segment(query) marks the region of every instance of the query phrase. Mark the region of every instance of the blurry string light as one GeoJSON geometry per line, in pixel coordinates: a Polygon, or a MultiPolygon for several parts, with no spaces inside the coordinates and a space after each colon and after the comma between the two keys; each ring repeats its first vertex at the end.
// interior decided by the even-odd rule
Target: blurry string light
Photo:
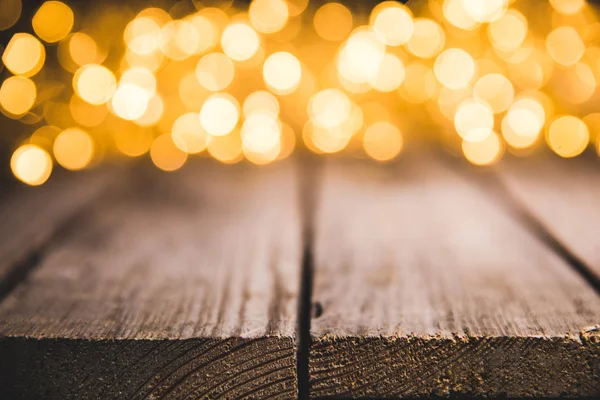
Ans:
{"type": "MultiPolygon", "coordinates": [[[[232,1],[196,0],[187,9],[182,2],[168,8],[146,7],[131,19],[112,3],[92,19],[85,9],[74,11],[65,1],[47,0],[34,10],[31,22],[32,33],[14,32],[3,51],[1,68],[6,67],[0,87],[0,111],[7,117],[36,125],[14,153],[10,167],[17,178],[30,185],[40,185],[49,178],[54,163],[73,171],[95,165],[107,150],[133,158],[147,153],[157,167],[168,172],[182,167],[190,156],[203,153],[227,164],[245,159],[260,166],[287,157],[299,143],[317,153],[358,152],[383,163],[401,155],[405,143],[436,124],[440,133],[434,136],[459,150],[468,161],[479,166],[493,164],[507,151],[523,153],[543,143],[562,158],[578,156],[592,143],[600,152],[600,117],[588,111],[598,99],[597,87],[600,83],[600,21],[586,0],[549,0],[548,7],[529,7],[524,0],[429,0],[426,7],[413,7],[394,0],[376,4],[367,16],[354,12],[350,3],[330,2],[314,6],[307,0],[253,0],[245,10],[232,1]],[[71,74],[71,82],[59,82],[71,74]]],[[[22,15],[21,0],[0,0],[0,31],[13,27],[22,15]]]]}

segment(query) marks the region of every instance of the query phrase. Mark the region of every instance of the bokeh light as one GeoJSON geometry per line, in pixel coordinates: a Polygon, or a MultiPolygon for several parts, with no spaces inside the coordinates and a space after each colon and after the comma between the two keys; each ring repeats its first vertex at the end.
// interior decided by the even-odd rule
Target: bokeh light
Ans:
{"type": "Polygon", "coordinates": [[[231,132],[237,124],[239,116],[239,107],[235,98],[230,95],[222,93],[217,93],[208,98],[202,107],[199,115],[199,119],[203,128],[210,134],[216,136],[222,136],[231,132]]]}
{"type": "Polygon", "coordinates": [[[370,23],[379,39],[388,46],[399,46],[407,42],[412,36],[414,28],[412,14],[408,8],[395,1],[384,1],[376,6],[371,13],[370,23]]]}
{"type": "Polygon", "coordinates": [[[70,170],[79,170],[85,168],[92,160],[94,153],[94,142],[88,133],[79,128],[68,128],[61,132],[56,138],[53,145],[53,151],[56,161],[63,167],[70,170]]]}
{"type": "Polygon", "coordinates": [[[225,54],[234,61],[244,61],[249,59],[256,54],[260,46],[260,40],[255,30],[250,26],[244,23],[235,23],[230,25],[225,29],[221,38],[221,45],[225,54]]]}
{"type": "Polygon", "coordinates": [[[502,157],[504,150],[502,142],[496,133],[492,133],[485,138],[484,140],[476,142],[464,141],[462,143],[462,150],[466,159],[473,164],[482,166],[494,164],[496,162],[502,157]]]}
{"type": "Polygon", "coordinates": [[[196,76],[200,84],[206,89],[210,91],[221,91],[227,88],[233,81],[235,72],[235,67],[232,61],[227,56],[222,53],[215,52],[204,55],[198,62],[196,69],[196,76]]]}
{"type": "Polygon", "coordinates": [[[24,33],[16,33],[11,39],[7,45],[2,56],[2,62],[13,74],[30,77],[36,74],[40,71],[44,64],[46,56],[45,48],[39,40],[30,34],[24,33]]]}
{"type": "Polygon", "coordinates": [[[87,64],[78,69],[73,78],[73,86],[76,93],[84,100],[91,104],[98,105],[106,103],[110,100],[116,89],[117,83],[114,74],[107,68],[103,66],[94,64],[87,64]]]}
{"type": "Polygon", "coordinates": [[[265,82],[270,89],[274,92],[281,95],[291,93],[299,86],[302,72],[302,68],[298,59],[290,53],[286,52],[279,52],[271,55],[265,60],[263,68],[263,75],[265,82]]]}
{"type": "Polygon", "coordinates": [[[37,94],[37,90],[33,81],[28,78],[20,76],[14,76],[6,79],[0,87],[0,106],[2,110],[7,112],[13,116],[19,116],[28,112],[33,106],[35,102],[37,94]]]}
{"type": "Polygon", "coordinates": [[[47,151],[33,144],[25,144],[15,150],[11,158],[10,164],[12,172],[16,178],[29,185],[34,186],[40,185],[47,181],[51,174],[52,170],[52,160],[47,151]]]}
{"type": "Polygon", "coordinates": [[[460,89],[469,85],[475,74],[475,63],[471,55],[467,52],[461,49],[456,48],[452,48],[444,51],[436,58],[434,66],[434,72],[436,77],[441,84],[451,89],[460,89]]]}
{"type": "Polygon", "coordinates": [[[74,14],[70,7],[64,3],[59,1],[47,1],[42,4],[33,17],[32,24],[34,31],[38,37],[48,43],[55,43],[65,38],[70,33],[74,23],[74,14]]]}
{"type": "Polygon", "coordinates": [[[548,130],[547,139],[548,144],[553,151],[560,156],[566,158],[574,157],[582,153],[588,145],[589,139],[589,131],[585,123],[577,117],[567,115],[555,118],[551,123],[548,130]]]}
{"type": "Polygon", "coordinates": [[[316,12],[314,18],[314,27],[318,35],[322,38],[329,41],[340,41],[346,38],[352,29],[353,23],[353,18],[351,13],[348,8],[341,4],[336,2],[332,2],[322,5],[316,12]]]}
{"type": "Polygon", "coordinates": [[[381,121],[372,124],[366,128],[363,138],[363,147],[368,156],[378,161],[388,161],[396,157],[401,151],[403,144],[403,138],[401,132],[396,126],[389,122],[385,121],[381,121]]]}

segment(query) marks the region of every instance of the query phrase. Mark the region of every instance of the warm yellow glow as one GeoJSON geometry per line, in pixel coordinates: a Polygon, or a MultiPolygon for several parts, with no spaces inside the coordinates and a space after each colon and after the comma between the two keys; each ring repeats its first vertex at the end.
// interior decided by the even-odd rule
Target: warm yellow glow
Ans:
{"type": "Polygon", "coordinates": [[[222,93],[216,93],[207,98],[201,109],[199,117],[202,127],[210,134],[214,136],[221,136],[226,135],[232,131],[238,123],[239,115],[239,107],[235,98],[228,94],[222,93]]]}
{"type": "Polygon", "coordinates": [[[487,74],[478,79],[474,86],[473,91],[474,98],[478,100],[486,103],[490,106],[494,113],[500,113],[506,111],[512,103],[514,99],[514,89],[510,80],[501,74],[487,74]]]}
{"type": "Polygon", "coordinates": [[[556,63],[565,66],[570,66],[576,64],[581,58],[585,51],[585,45],[575,28],[568,26],[563,26],[555,29],[548,34],[546,41],[546,48],[549,54],[556,63]]]}
{"type": "Polygon", "coordinates": [[[436,93],[437,82],[433,71],[424,64],[417,62],[407,66],[405,72],[405,78],[399,89],[399,93],[403,99],[411,103],[419,104],[433,98],[436,93]]]}
{"type": "Polygon", "coordinates": [[[25,33],[15,33],[7,45],[2,57],[2,62],[13,74],[31,77],[40,71],[44,64],[46,55],[44,47],[40,41],[32,35],[25,33]]]}
{"type": "Polygon", "coordinates": [[[279,151],[281,131],[280,125],[276,119],[272,114],[268,113],[255,112],[249,115],[244,122],[241,129],[242,147],[252,153],[265,154],[267,155],[276,149],[275,159],[279,151]]]}
{"type": "Polygon", "coordinates": [[[302,73],[302,68],[297,58],[289,52],[279,52],[271,55],[266,59],[263,68],[263,77],[268,87],[274,92],[281,95],[288,94],[292,92],[299,86],[302,73]]]}
{"type": "Polygon", "coordinates": [[[441,26],[436,22],[430,19],[424,18],[418,18],[414,20],[414,31],[407,44],[408,50],[415,56],[426,59],[435,57],[444,48],[446,40],[445,34],[441,26]]]}
{"type": "Polygon", "coordinates": [[[410,38],[414,29],[413,25],[412,12],[405,6],[395,1],[386,1],[379,4],[372,10],[370,18],[370,24],[373,28],[378,38],[387,45],[392,46],[399,46],[407,42],[410,38]]]}
{"type": "Polygon", "coordinates": [[[474,100],[466,100],[458,106],[454,119],[454,124],[457,131],[464,141],[471,142],[477,142],[485,140],[492,132],[494,125],[494,119],[493,110],[485,103],[474,100]]]}
{"type": "Polygon", "coordinates": [[[247,117],[253,113],[257,112],[264,113],[269,113],[276,117],[279,115],[280,109],[279,103],[276,97],[272,94],[266,91],[255,91],[249,95],[245,100],[242,107],[244,116],[247,117]]]}
{"type": "Polygon", "coordinates": [[[227,135],[212,137],[209,143],[207,150],[212,157],[221,162],[228,164],[232,164],[241,161],[243,158],[241,137],[238,132],[234,131],[227,135]]]}
{"type": "Polygon", "coordinates": [[[76,93],[84,100],[91,104],[100,105],[109,101],[116,89],[116,79],[113,73],[105,67],[93,64],[88,64],[78,69],[73,78],[73,86],[76,93]]]}
{"type": "Polygon", "coordinates": [[[289,16],[289,12],[287,4],[284,0],[253,0],[250,5],[248,12],[251,23],[257,31],[268,34],[280,31],[286,24],[289,16]]]}
{"type": "Polygon", "coordinates": [[[297,16],[303,13],[307,7],[309,2],[309,0],[286,0],[287,5],[288,7],[289,15],[292,16],[297,16]]]}
{"type": "Polygon", "coordinates": [[[353,20],[351,12],[344,5],[334,2],[327,3],[320,7],[315,14],[313,22],[317,34],[322,38],[329,41],[342,41],[350,32],[353,25],[353,20]]]}
{"type": "Polygon", "coordinates": [[[505,52],[509,52],[517,50],[525,40],[528,30],[528,23],[526,18],[518,11],[510,9],[501,18],[491,23],[488,28],[488,36],[493,46],[498,49],[505,52]]]}
{"type": "Polygon", "coordinates": [[[377,40],[375,33],[370,30],[359,30],[351,35],[338,55],[337,66],[340,76],[349,81],[356,84],[366,83],[376,80],[381,63],[385,55],[385,45],[377,40]]]}
{"type": "Polygon", "coordinates": [[[308,104],[308,113],[312,122],[318,126],[326,129],[340,126],[343,122],[347,120],[350,115],[351,109],[351,103],[347,96],[341,91],[337,89],[325,89],[312,96],[308,104]]]}
{"type": "Polygon", "coordinates": [[[401,132],[396,126],[389,122],[385,121],[380,121],[369,126],[365,131],[363,138],[363,146],[366,153],[375,160],[380,161],[388,161],[396,157],[401,151],[403,144],[403,140],[401,132]]]}
{"type": "Polygon", "coordinates": [[[41,39],[49,43],[55,43],[65,38],[71,31],[74,21],[74,16],[73,12],[69,6],[59,1],[45,1],[35,14],[32,20],[32,25],[35,32],[41,39]]]}
{"type": "Polygon", "coordinates": [[[200,43],[200,36],[194,25],[185,20],[175,20],[167,23],[160,31],[160,47],[164,54],[171,59],[176,60],[182,60],[187,58],[196,53],[200,43]]]}
{"type": "Polygon", "coordinates": [[[550,0],[550,3],[555,10],[560,13],[566,15],[572,15],[577,13],[582,10],[585,5],[585,0],[550,0]]]}
{"type": "Polygon", "coordinates": [[[225,89],[232,83],[235,72],[235,67],[232,61],[223,53],[209,53],[200,59],[196,67],[196,76],[199,83],[205,88],[210,91],[220,91],[225,89]]]}
{"type": "Polygon", "coordinates": [[[6,78],[0,87],[0,107],[12,116],[20,116],[28,112],[34,105],[37,95],[35,83],[28,78],[20,76],[6,78]]]}
{"type": "Polygon", "coordinates": [[[123,119],[132,121],[138,119],[144,114],[148,107],[150,96],[146,89],[134,84],[124,83],[117,88],[112,98],[112,108],[116,115],[123,119]]]}
{"type": "Polygon", "coordinates": [[[209,136],[200,123],[199,113],[186,113],[178,118],[173,125],[172,132],[173,141],[179,149],[189,154],[195,154],[201,152],[208,146],[209,136]]]}
{"type": "Polygon", "coordinates": [[[188,156],[186,152],[182,151],[174,142],[170,134],[162,134],[153,140],[150,150],[150,156],[153,163],[160,169],[166,171],[174,171],[182,167],[186,161],[188,156]]]}
{"type": "Polygon", "coordinates": [[[142,155],[149,151],[153,140],[151,130],[139,128],[141,129],[128,129],[127,131],[115,132],[114,137],[115,145],[120,152],[130,157],[137,157],[142,155]]]}
{"type": "Polygon", "coordinates": [[[548,130],[547,141],[550,148],[558,155],[565,158],[575,157],[583,152],[587,146],[589,141],[589,131],[585,123],[579,118],[572,116],[560,116],[553,120],[548,130]]]}
{"type": "Polygon", "coordinates": [[[153,126],[158,124],[164,113],[164,103],[161,96],[156,94],[150,98],[149,102],[145,112],[140,117],[135,120],[135,123],[140,126],[147,127],[153,126]]]}
{"type": "Polygon", "coordinates": [[[37,186],[43,184],[50,177],[52,170],[52,160],[49,154],[41,148],[35,145],[29,144],[25,144],[18,148],[13,154],[10,161],[11,169],[15,177],[25,183],[32,186],[37,186]]]}
{"type": "Polygon", "coordinates": [[[502,142],[496,133],[492,133],[483,140],[478,142],[462,141],[462,150],[466,159],[473,164],[478,165],[491,165],[498,161],[502,156],[504,149],[502,142]]]}
{"type": "Polygon", "coordinates": [[[128,49],[125,54],[125,62],[127,67],[142,67],[154,72],[155,72],[165,64],[165,58],[163,53],[159,49],[151,53],[142,55],[136,53],[128,49]]]}
{"type": "Polygon", "coordinates": [[[597,83],[593,70],[586,64],[579,62],[565,72],[561,81],[559,93],[571,104],[582,104],[589,100],[595,92],[597,83]]]}
{"type": "Polygon", "coordinates": [[[202,15],[195,14],[185,19],[194,27],[197,32],[198,42],[194,54],[201,54],[215,47],[218,43],[218,33],[217,28],[210,19],[202,15]]]}
{"type": "Polygon", "coordinates": [[[444,16],[448,22],[458,28],[465,30],[471,30],[477,27],[478,23],[469,13],[466,8],[466,0],[443,0],[443,12],[444,16]]]}
{"type": "Polygon", "coordinates": [[[93,38],[86,34],[81,32],[77,32],[69,37],[68,43],[69,55],[72,61],[79,66],[96,62],[98,59],[98,50],[97,45],[93,38]]]}
{"type": "Polygon", "coordinates": [[[91,127],[97,126],[104,122],[108,113],[107,108],[103,105],[94,105],[87,102],[76,95],[72,95],[69,105],[71,115],[75,121],[82,126],[91,127]]]}
{"type": "Polygon", "coordinates": [[[258,52],[260,45],[260,40],[255,30],[250,26],[244,23],[233,23],[226,28],[223,33],[221,39],[221,45],[224,52],[230,59],[237,61],[243,61],[248,60],[254,56],[258,52]]]}
{"type": "Polygon", "coordinates": [[[502,132],[503,136],[509,145],[515,148],[520,149],[529,147],[536,142],[540,132],[544,125],[546,118],[546,113],[541,103],[536,99],[529,97],[519,99],[512,104],[502,122],[502,132]]]}
{"type": "Polygon", "coordinates": [[[149,17],[139,17],[132,20],[127,26],[124,33],[124,39],[129,49],[133,52],[140,55],[147,55],[151,54],[159,49],[161,30],[161,26],[153,19],[149,17]]]}
{"type": "Polygon", "coordinates": [[[296,135],[294,131],[288,124],[282,123],[281,131],[280,148],[279,155],[278,153],[277,159],[281,160],[286,158],[290,156],[294,150],[296,145],[296,135]]]}
{"type": "Polygon", "coordinates": [[[22,9],[22,4],[21,0],[0,0],[0,31],[6,30],[14,25],[18,20],[21,15],[22,9]]]}
{"type": "Polygon", "coordinates": [[[379,70],[375,78],[370,80],[369,82],[374,89],[381,92],[389,92],[398,89],[404,80],[405,78],[405,70],[403,62],[396,56],[394,54],[386,53],[381,62],[379,70]]]}
{"type": "Polygon", "coordinates": [[[444,51],[436,58],[434,66],[434,72],[436,77],[441,84],[451,89],[460,89],[468,86],[473,78],[475,73],[475,62],[468,52],[457,48],[452,48],[444,51]]]}
{"type": "Polygon", "coordinates": [[[55,139],[53,147],[53,152],[57,162],[63,167],[70,170],[79,170],[84,168],[89,164],[93,157],[94,151],[94,142],[88,133],[78,128],[68,128],[60,133],[55,139]]]}
{"type": "Polygon", "coordinates": [[[303,138],[306,145],[314,151],[318,153],[324,153],[331,154],[342,151],[348,144],[350,139],[350,135],[344,135],[340,127],[330,129],[318,126],[310,122],[307,122],[304,127],[303,132],[303,138]]]}
{"type": "Polygon", "coordinates": [[[469,16],[471,18],[477,22],[483,23],[495,21],[502,17],[506,11],[510,0],[462,0],[464,5],[464,9],[469,16]]]}
{"type": "Polygon", "coordinates": [[[156,79],[153,73],[149,70],[145,68],[141,67],[134,67],[127,70],[120,76],[119,85],[131,84],[143,89],[146,93],[148,97],[153,96],[156,92],[157,84],[156,79]]]}

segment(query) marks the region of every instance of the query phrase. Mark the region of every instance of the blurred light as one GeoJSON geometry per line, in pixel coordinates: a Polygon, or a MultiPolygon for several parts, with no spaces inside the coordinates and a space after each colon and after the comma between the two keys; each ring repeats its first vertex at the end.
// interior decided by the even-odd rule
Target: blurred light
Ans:
{"type": "Polygon", "coordinates": [[[210,134],[214,136],[221,136],[226,135],[232,131],[237,124],[239,116],[238,104],[235,98],[228,94],[222,93],[218,93],[212,95],[206,100],[201,109],[199,117],[202,127],[210,134]]]}
{"type": "Polygon", "coordinates": [[[399,88],[405,78],[405,70],[403,62],[396,56],[386,52],[381,62],[380,67],[375,79],[370,79],[369,82],[374,89],[381,92],[390,92],[399,88]]]}
{"type": "Polygon", "coordinates": [[[550,148],[558,155],[565,158],[575,157],[583,152],[587,146],[589,141],[589,132],[585,123],[577,117],[571,116],[560,116],[553,120],[548,130],[547,141],[550,148]]]}
{"type": "Polygon", "coordinates": [[[0,31],[8,29],[14,25],[17,22],[21,15],[22,9],[22,4],[21,0],[0,0],[0,31]]]}
{"type": "Polygon", "coordinates": [[[412,14],[407,7],[395,1],[384,1],[376,6],[371,13],[370,20],[370,24],[373,28],[378,38],[387,45],[392,46],[399,46],[408,42],[413,32],[413,23],[412,14]]]}
{"type": "Polygon", "coordinates": [[[72,61],[79,66],[96,62],[98,61],[98,50],[97,45],[93,38],[86,34],[81,32],[77,32],[69,37],[68,44],[69,54],[72,61]]]}
{"type": "Polygon", "coordinates": [[[245,23],[233,23],[225,29],[221,38],[221,45],[225,54],[234,61],[243,61],[248,60],[256,54],[260,46],[260,40],[255,30],[245,23]]]}
{"type": "Polygon", "coordinates": [[[32,35],[25,33],[15,33],[7,45],[2,57],[2,61],[7,68],[14,74],[30,77],[34,75],[40,71],[44,64],[46,55],[44,47],[40,41],[32,35]]]}
{"type": "Polygon", "coordinates": [[[196,49],[194,50],[194,54],[201,54],[215,47],[218,43],[218,33],[216,28],[209,18],[198,14],[194,14],[186,19],[193,27],[197,32],[198,41],[196,49]]]}
{"type": "Polygon", "coordinates": [[[161,32],[161,27],[154,19],[147,17],[139,17],[132,20],[127,26],[124,33],[124,39],[129,49],[135,53],[141,55],[148,55],[158,50],[159,48],[161,32]]]}
{"type": "Polygon", "coordinates": [[[87,102],[82,99],[77,95],[72,95],[69,105],[70,111],[73,118],[78,124],[88,127],[92,127],[100,125],[106,118],[108,111],[104,105],[94,105],[87,102]]]}
{"type": "Polygon", "coordinates": [[[150,98],[150,96],[146,89],[143,88],[134,84],[124,83],[117,88],[112,98],[112,108],[116,115],[123,119],[132,121],[141,117],[147,109],[150,98]]]}
{"type": "Polygon", "coordinates": [[[282,123],[281,131],[280,146],[279,155],[278,153],[277,159],[281,160],[286,158],[290,156],[294,150],[296,145],[296,136],[294,130],[288,124],[282,123]]]}
{"type": "Polygon", "coordinates": [[[414,104],[422,103],[433,98],[436,94],[437,84],[435,76],[432,70],[425,65],[418,62],[416,62],[407,66],[405,72],[405,78],[399,89],[399,93],[404,100],[414,104]]]}
{"type": "Polygon", "coordinates": [[[327,3],[320,7],[315,13],[313,22],[317,34],[322,38],[329,41],[342,41],[350,32],[353,25],[353,18],[351,12],[343,5],[339,3],[333,2],[331,3],[327,3]]]}
{"type": "Polygon", "coordinates": [[[173,141],[179,149],[189,154],[194,154],[199,153],[207,147],[209,139],[209,136],[200,123],[199,114],[195,113],[186,113],[178,118],[173,125],[172,132],[173,141]]]}
{"type": "Polygon", "coordinates": [[[495,21],[503,16],[507,9],[509,1],[507,0],[462,0],[464,4],[464,9],[469,16],[474,20],[481,23],[495,21]]]}
{"type": "Polygon", "coordinates": [[[156,94],[149,99],[148,105],[145,112],[138,118],[134,121],[137,125],[147,127],[156,125],[160,120],[164,113],[164,103],[161,96],[158,94],[156,94]]]}
{"type": "Polygon", "coordinates": [[[287,3],[283,0],[253,0],[250,5],[248,11],[249,17],[252,24],[257,31],[268,34],[278,32],[284,27],[288,20],[289,14],[287,3]]]}
{"type": "Polygon", "coordinates": [[[366,128],[363,138],[363,147],[368,156],[378,161],[388,161],[396,157],[401,151],[403,144],[403,139],[400,130],[394,125],[386,121],[381,121],[373,124],[366,128]]]}
{"type": "Polygon", "coordinates": [[[309,1],[310,0],[286,0],[287,5],[288,7],[289,15],[292,16],[297,16],[304,12],[308,5],[309,1]]]}
{"type": "Polygon", "coordinates": [[[182,60],[196,53],[200,43],[200,36],[194,25],[185,20],[176,20],[167,23],[160,31],[160,47],[164,54],[171,59],[176,60],[182,60]]]}
{"type": "Polygon", "coordinates": [[[477,21],[469,14],[466,8],[466,0],[443,0],[443,12],[444,16],[449,23],[458,28],[465,30],[471,30],[477,27],[478,25],[477,21]]]}
{"type": "Polygon", "coordinates": [[[502,133],[508,144],[517,149],[527,148],[535,143],[544,124],[546,117],[546,113],[543,107],[538,100],[528,97],[518,99],[512,104],[502,122],[502,133]]]}
{"type": "Polygon", "coordinates": [[[149,98],[156,93],[157,85],[156,79],[153,73],[149,70],[145,68],[141,67],[134,67],[127,70],[121,75],[119,82],[120,86],[127,84],[134,85],[144,90],[149,98]]]}
{"type": "Polygon", "coordinates": [[[182,78],[178,86],[178,95],[184,105],[191,110],[199,110],[210,93],[203,87],[199,84],[195,71],[182,78]]]}
{"type": "Polygon", "coordinates": [[[239,134],[236,130],[226,135],[212,137],[209,142],[207,150],[210,155],[217,160],[224,163],[231,164],[241,161],[243,158],[243,152],[241,139],[239,134]]]}
{"type": "Polygon", "coordinates": [[[501,113],[507,110],[514,100],[514,89],[511,82],[506,77],[501,74],[487,74],[478,79],[474,86],[473,93],[475,99],[485,102],[490,106],[494,113],[501,113]]]}
{"type": "Polygon", "coordinates": [[[585,5],[585,0],[550,0],[550,3],[554,9],[558,12],[562,14],[568,15],[572,15],[577,13],[582,10],[585,5]]]}
{"type": "Polygon", "coordinates": [[[452,48],[444,51],[436,58],[434,66],[434,73],[439,82],[450,89],[460,89],[468,86],[473,78],[475,73],[475,64],[473,58],[464,50],[456,48],[452,48]]]}
{"type": "Polygon", "coordinates": [[[84,100],[91,104],[100,105],[109,101],[116,89],[116,79],[113,73],[104,66],[93,64],[87,64],[78,69],[73,78],[73,86],[76,93],[84,100]]]}
{"type": "Polygon", "coordinates": [[[279,103],[276,97],[272,94],[266,91],[255,91],[250,94],[245,100],[242,107],[244,116],[247,117],[253,113],[257,112],[264,113],[269,113],[276,117],[279,115],[280,109],[279,103]]]}
{"type": "Polygon", "coordinates": [[[166,171],[174,171],[182,167],[186,161],[188,156],[186,152],[182,151],[174,142],[170,134],[162,134],[153,140],[150,150],[150,156],[153,163],[160,169],[166,171]]]}
{"type": "Polygon", "coordinates": [[[141,55],[134,52],[128,49],[125,54],[125,61],[127,67],[142,67],[147,69],[151,71],[156,71],[160,68],[165,64],[165,58],[163,54],[160,50],[156,50],[148,54],[141,55]]]}
{"type": "Polygon", "coordinates": [[[43,184],[50,177],[52,170],[52,160],[48,152],[35,145],[29,144],[25,144],[18,148],[12,155],[10,163],[11,169],[15,177],[25,183],[32,186],[37,186],[43,184]]]}
{"type": "Polygon", "coordinates": [[[355,84],[367,83],[371,80],[376,80],[380,66],[385,54],[385,45],[378,41],[374,32],[367,30],[359,30],[351,35],[338,55],[337,66],[340,76],[355,84]]]}
{"type": "Polygon", "coordinates": [[[79,170],[84,168],[89,164],[93,157],[94,151],[94,142],[88,133],[78,128],[68,128],[60,133],[55,139],[53,147],[53,152],[57,162],[63,167],[70,170],[79,170]]]}
{"type": "Polygon", "coordinates": [[[505,52],[516,51],[526,38],[528,29],[528,23],[526,18],[520,12],[511,9],[504,14],[501,18],[491,23],[488,28],[488,36],[493,46],[498,49],[505,52]]]}
{"type": "Polygon", "coordinates": [[[275,159],[279,151],[281,128],[278,122],[272,114],[256,112],[249,115],[244,122],[241,128],[242,147],[252,153],[264,154],[268,154],[275,149],[275,159]]]}
{"type": "Polygon", "coordinates": [[[504,147],[500,139],[496,133],[491,133],[484,140],[477,142],[462,141],[462,150],[466,159],[473,164],[478,165],[490,165],[498,161],[502,156],[504,149],[504,147]]]}
{"type": "Polygon", "coordinates": [[[232,83],[235,72],[235,67],[232,61],[227,56],[222,53],[209,53],[200,59],[196,67],[196,77],[201,85],[209,91],[220,91],[225,89],[232,83]]]}
{"type": "Polygon", "coordinates": [[[299,86],[302,73],[302,68],[297,58],[289,52],[278,52],[269,56],[264,63],[263,68],[263,75],[265,82],[270,89],[277,94],[282,95],[291,93],[299,86]]]}
{"type": "Polygon", "coordinates": [[[556,63],[565,66],[570,66],[576,64],[582,57],[585,51],[585,45],[578,33],[573,27],[567,26],[562,26],[549,33],[546,40],[546,48],[549,54],[556,63]]]}
{"type": "Polygon", "coordinates": [[[35,83],[28,78],[20,76],[13,76],[4,80],[4,81],[0,87],[0,105],[4,111],[8,112],[12,116],[20,116],[28,112],[34,105],[37,95],[35,83]]]}
{"type": "Polygon", "coordinates": [[[565,71],[563,75],[557,91],[559,95],[572,104],[581,104],[589,100],[595,92],[597,83],[592,69],[587,65],[583,63],[578,63],[571,67],[565,71]]]}
{"type": "Polygon", "coordinates": [[[473,100],[467,100],[459,105],[454,118],[454,124],[457,131],[463,140],[469,142],[479,142],[484,140],[492,133],[494,125],[494,118],[493,111],[487,104],[473,100]]]}
{"type": "Polygon", "coordinates": [[[123,131],[115,132],[114,139],[115,145],[120,152],[130,157],[137,157],[142,155],[149,151],[153,140],[153,137],[151,131],[147,129],[140,128],[138,129],[130,129],[123,131]]]}
{"type": "Polygon", "coordinates": [[[407,47],[410,52],[417,57],[426,59],[435,57],[444,48],[446,40],[444,31],[438,23],[430,19],[424,18],[418,18],[414,20],[414,31],[407,44],[407,47]]]}
{"type": "Polygon", "coordinates": [[[344,93],[337,89],[325,89],[312,96],[308,104],[308,113],[312,122],[322,128],[334,128],[340,126],[349,117],[351,109],[351,102],[344,93]]]}
{"type": "Polygon", "coordinates": [[[69,6],[59,1],[45,1],[35,14],[32,20],[32,25],[35,32],[41,39],[49,43],[55,43],[65,38],[71,31],[74,21],[74,16],[73,12],[69,6]]]}

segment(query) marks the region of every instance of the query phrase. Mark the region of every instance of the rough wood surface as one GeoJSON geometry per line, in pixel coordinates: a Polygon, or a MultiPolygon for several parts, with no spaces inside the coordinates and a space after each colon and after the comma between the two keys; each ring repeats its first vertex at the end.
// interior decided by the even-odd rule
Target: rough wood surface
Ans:
{"type": "Polygon", "coordinates": [[[58,232],[62,230],[76,216],[79,211],[95,199],[97,195],[110,185],[112,179],[116,175],[113,169],[105,169],[100,171],[86,171],[75,173],[65,173],[54,176],[45,184],[40,187],[29,187],[22,184],[15,185],[0,194],[0,295],[4,293],[7,285],[11,285],[23,266],[29,262],[29,258],[39,254],[58,232]]]}
{"type": "Polygon", "coordinates": [[[313,302],[316,310],[311,326],[310,371],[311,396],[316,397],[361,398],[440,395],[477,396],[600,396],[600,355],[597,331],[590,327],[600,322],[600,299],[582,278],[493,201],[490,195],[459,175],[430,160],[418,162],[403,160],[392,166],[359,165],[346,162],[330,162],[325,167],[321,192],[317,199],[313,302]]]}
{"type": "Polygon", "coordinates": [[[0,304],[0,393],[9,399],[126,398],[180,399],[207,398],[293,398],[297,394],[295,328],[301,245],[295,169],[291,164],[278,164],[276,168],[250,168],[246,166],[223,166],[207,161],[191,165],[176,173],[168,174],[155,171],[138,174],[115,190],[105,194],[99,203],[80,218],[73,229],[47,253],[31,276],[0,304]]]}
{"type": "Polygon", "coordinates": [[[533,160],[523,159],[509,159],[498,167],[499,175],[505,186],[519,203],[525,207],[530,214],[556,238],[580,259],[590,269],[600,278],[600,239],[598,235],[600,224],[600,164],[597,158],[582,157],[575,159],[561,159],[556,156],[548,155],[537,157],[533,160]]]}

